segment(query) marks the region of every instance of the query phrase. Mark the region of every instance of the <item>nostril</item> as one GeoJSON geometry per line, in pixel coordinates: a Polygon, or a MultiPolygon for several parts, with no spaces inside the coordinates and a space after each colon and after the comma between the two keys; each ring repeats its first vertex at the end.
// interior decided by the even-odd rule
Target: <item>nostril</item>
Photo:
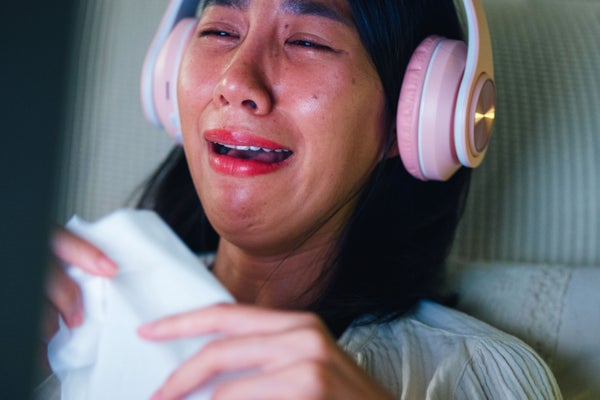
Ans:
{"type": "Polygon", "coordinates": [[[254,110],[258,109],[257,108],[257,103],[252,100],[245,100],[241,103],[245,106],[248,106],[254,110]]]}
{"type": "Polygon", "coordinates": [[[229,101],[222,95],[220,95],[219,98],[222,105],[228,105],[229,103],[229,101]]]}

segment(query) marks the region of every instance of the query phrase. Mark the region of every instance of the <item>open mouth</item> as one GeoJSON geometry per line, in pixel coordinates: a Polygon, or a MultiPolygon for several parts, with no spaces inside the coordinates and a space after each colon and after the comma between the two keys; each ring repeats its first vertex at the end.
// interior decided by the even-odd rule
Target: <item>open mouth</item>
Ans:
{"type": "Polygon", "coordinates": [[[216,154],[243,160],[249,160],[269,164],[279,163],[289,158],[294,153],[287,149],[271,149],[253,146],[239,146],[224,144],[216,142],[211,142],[213,150],[216,154]]]}

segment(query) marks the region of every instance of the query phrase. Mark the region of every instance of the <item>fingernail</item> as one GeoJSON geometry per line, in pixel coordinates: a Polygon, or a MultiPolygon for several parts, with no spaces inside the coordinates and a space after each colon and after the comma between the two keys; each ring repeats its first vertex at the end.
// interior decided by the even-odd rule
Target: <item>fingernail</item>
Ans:
{"type": "Polygon", "coordinates": [[[105,257],[100,257],[98,261],[98,266],[100,270],[107,274],[107,275],[112,276],[117,272],[118,268],[114,262],[105,257]]]}

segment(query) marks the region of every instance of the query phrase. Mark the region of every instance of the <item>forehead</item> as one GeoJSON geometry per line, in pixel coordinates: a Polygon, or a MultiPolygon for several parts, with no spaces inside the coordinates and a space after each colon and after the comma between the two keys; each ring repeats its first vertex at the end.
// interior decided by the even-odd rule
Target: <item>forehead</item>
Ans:
{"type": "Polygon", "coordinates": [[[311,15],[323,17],[335,20],[353,26],[350,8],[346,0],[203,0],[200,9],[202,10],[209,6],[222,6],[246,10],[254,6],[263,5],[268,5],[272,8],[278,8],[287,13],[299,15],[311,15]]]}

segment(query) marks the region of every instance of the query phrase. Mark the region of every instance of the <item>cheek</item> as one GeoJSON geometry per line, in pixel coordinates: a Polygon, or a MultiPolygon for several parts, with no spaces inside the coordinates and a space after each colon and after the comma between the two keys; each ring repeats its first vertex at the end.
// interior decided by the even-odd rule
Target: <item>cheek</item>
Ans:
{"type": "Polygon", "coordinates": [[[355,152],[367,154],[380,160],[385,140],[385,97],[378,80],[376,82],[372,82],[365,87],[354,86],[355,89],[347,95],[353,98],[347,111],[347,129],[351,131],[351,140],[354,144],[355,152]]]}
{"type": "Polygon", "coordinates": [[[317,151],[328,156],[329,160],[360,166],[376,163],[380,155],[385,138],[384,125],[384,116],[385,100],[379,85],[374,84],[366,86],[348,85],[330,93],[318,92],[311,96],[311,100],[299,107],[306,115],[311,126],[317,151]]]}
{"type": "Polygon", "coordinates": [[[179,74],[177,85],[177,92],[179,111],[184,138],[187,132],[192,128],[191,124],[197,117],[200,111],[204,109],[211,100],[214,86],[213,79],[210,68],[197,60],[200,59],[191,51],[187,51],[183,58],[179,74]]]}
{"type": "Polygon", "coordinates": [[[305,171],[310,171],[303,181],[306,191],[298,191],[309,194],[309,198],[302,201],[307,202],[318,196],[320,202],[336,204],[345,204],[360,192],[374,168],[381,159],[382,138],[381,129],[382,102],[378,101],[376,96],[371,95],[372,102],[363,102],[334,101],[326,105],[322,104],[317,108],[328,111],[318,113],[308,120],[311,124],[307,130],[312,134],[307,139],[307,157],[305,161],[305,171]]]}

